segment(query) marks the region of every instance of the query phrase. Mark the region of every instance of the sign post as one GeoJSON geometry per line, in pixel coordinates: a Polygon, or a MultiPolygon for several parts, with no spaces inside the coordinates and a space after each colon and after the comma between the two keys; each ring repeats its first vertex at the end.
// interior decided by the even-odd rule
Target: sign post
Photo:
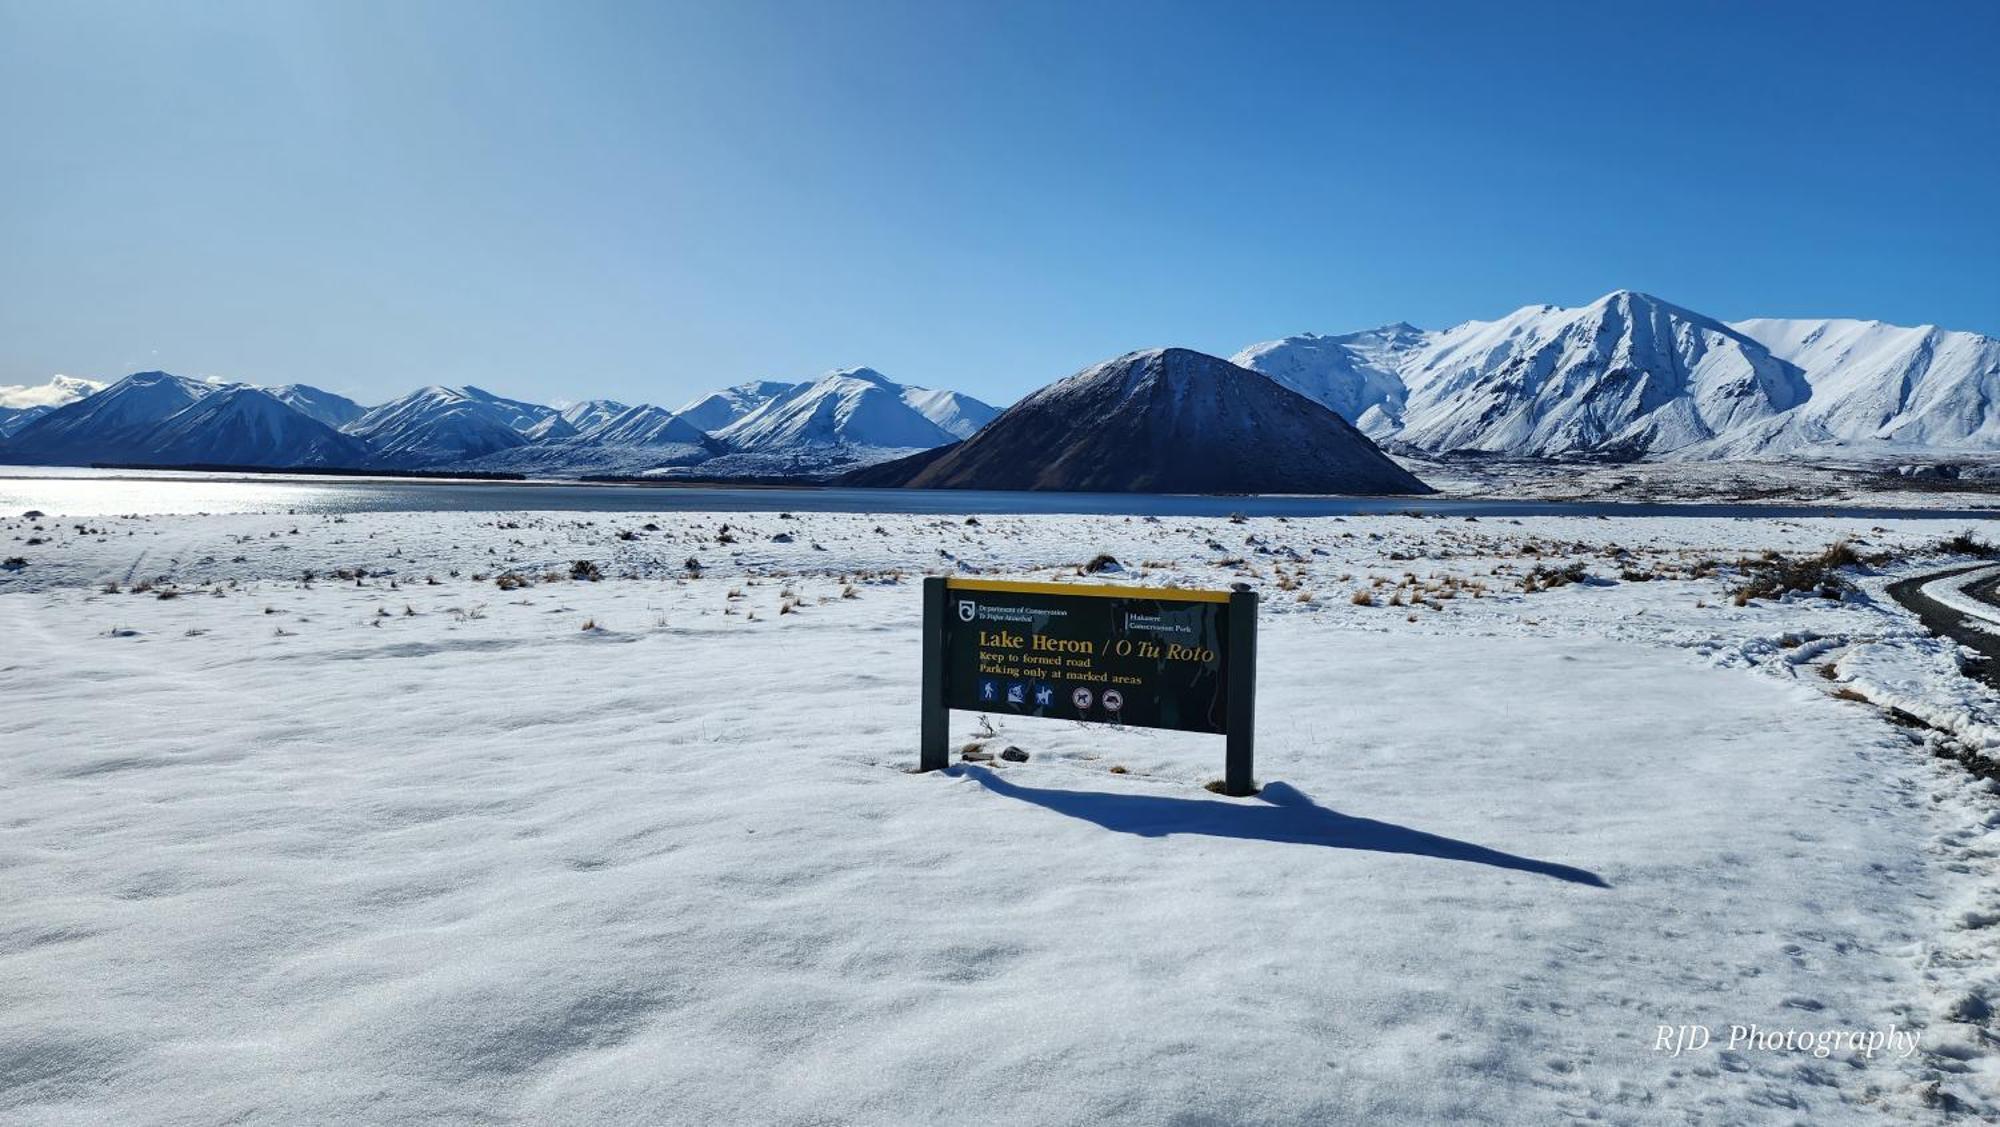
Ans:
{"type": "Polygon", "coordinates": [[[1231,592],[1225,667],[1227,707],[1224,789],[1227,794],[1237,796],[1253,794],[1257,789],[1253,780],[1253,747],[1256,657],[1256,620],[1258,597],[1254,592],[1231,592]]]}
{"type": "Polygon", "coordinates": [[[940,770],[948,766],[948,714],[944,693],[944,623],[947,599],[946,580],[940,577],[928,577],[924,583],[924,609],[920,771],[940,770]]]}
{"type": "Polygon", "coordinates": [[[935,577],[925,580],[920,770],[935,770],[948,765],[947,720],[951,709],[1220,734],[1226,737],[1225,792],[1234,796],[1254,793],[1254,719],[1257,594],[1253,593],[935,577]]]}

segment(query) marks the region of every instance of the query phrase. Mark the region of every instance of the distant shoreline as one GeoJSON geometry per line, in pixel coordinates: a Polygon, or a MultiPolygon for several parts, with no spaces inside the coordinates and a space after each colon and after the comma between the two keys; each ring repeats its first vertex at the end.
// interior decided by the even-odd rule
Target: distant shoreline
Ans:
{"type": "MultiPolygon", "coordinates": [[[[660,488],[812,489],[834,487],[830,480],[815,477],[751,476],[736,478],[709,476],[686,476],[665,478],[624,475],[584,475],[573,478],[533,477],[521,472],[313,467],[281,467],[211,463],[191,464],[99,463],[83,467],[48,467],[59,469],[84,469],[154,474],[167,473],[225,474],[310,478],[380,479],[411,480],[442,484],[468,484],[503,483],[513,485],[573,486],[582,485],[630,485],[660,488]]],[[[39,468],[25,465],[19,469],[39,468]]]]}
{"type": "Polygon", "coordinates": [[[429,471],[417,469],[373,469],[326,467],[279,467],[216,463],[180,464],[112,463],[94,462],[83,468],[103,470],[122,470],[154,472],[228,473],[316,477],[395,478],[435,481],[461,480],[474,482],[487,481],[525,482],[529,480],[526,474],[508,472],[470,471],[429,471]]]}
{"type": "Polygon", "coordinates": [[[1497,494],[1408,496],[1025,492],[915,489],[804,482],[741,481],[707,482],[682,478],[609,481],[509,478],[465,478],[431,472],[375,475],[354,471],[326,475],[300,470],[273,472],[244,468],[143,467],[127,464],[118,468],[0,465],[0,511],[38,509],[59,514],[246,512],[227,489],[286,486],[298,491],[298,497],[264,500],[265,508],[304,508],[326,512],[559,510],[581,512],[753,511],[865,512],[934,515],[1116,515],[1159,518],[1254,516],[1292,517],[1390,515],[1439,519],[1501,519],[1530,516],[1613,517],[1680,517],[1906,519],[1966,521],[2000,521],[2000,507],[1934,506],[1861,498],[1775,500],[1551,498],[1497,494]],[[155,484],[188,501],[148,500],[149,494],[116,491],[101,501],[85,498],[93,483],[155,484]]]}

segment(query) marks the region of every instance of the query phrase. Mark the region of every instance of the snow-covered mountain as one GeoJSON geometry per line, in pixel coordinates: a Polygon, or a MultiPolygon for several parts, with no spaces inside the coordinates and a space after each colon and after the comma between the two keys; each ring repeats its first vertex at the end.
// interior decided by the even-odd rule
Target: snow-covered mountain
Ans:
{"type": "Polygon", "coordinates": [[[300,384],[288,384],[264,389],[267,394],[297,411],[329,427],[338,430],[359,418],[367,411],[361,405],[346,397],[311,386],[300,384]]]}
{"type": "Polygon", "coordinates": [[[526,428],[522,432],[531,443],[564,441],[588,433],[628,410],[627,404],[607,399],[593,399],[569,405],[526,428]]]}
{"type": "Polygon", "coordinates": [[[2000,451],[2000,341],[1977,334],[1846,320],[1750,320],[1728,324],[1644,294],[1620,290],[1581,308],[1529,306],[1492,322],[1471,322],[1435,333],[1373,331],[1344,337],[1298,337],[1247,348],[1238,359],[1356,419],[1376,438],[1431,452],[1466,450],[1525,456],[1574,455],[1687,459],[1755,458],[1817,452],[2000,451]],[[1358,360],[1344,344],[1355,337],[1382,342],[1358,360]]]}
{"type": "Polygon", "coordinates": [[[1399,425],[1407,390],[1398,372],[1406,359],[1429,342],[1432,335],[1400,322],[1370,330],[1338,335],[1303,334],[1248,347],[1230,359],[1232,363],[1264,373],[1281,384],[1328,407],[1370,435],[1392,433],[1399,425]]]}
{"type": "Polygon", "coordinates": [[[938,421],[937,417],[963,431],[980,412],[992,409],[968,397],[904,386],[866,367],[831,371],[810,384],[801,385],[769,401],[715,433],[735,451],[762,453],[836,449],[877,452],[929,449],[955,441],[961,436],[938,421]]]}
{"type": "Polygon", "coordinates": [[[853,484],[903,487],[1137,492],[1417,493],[1429,490],[1334,411],[1271,380],[1219,358],[1184,349],[1139,351],[1093,366],[1029,395],[962,443],[853,472],[840,480],[853,484]]]}
{"type": "Polygon", "coordinates": [[[340,432],[264,390],[246,385],[234,385],[217,390],[194,402],[150,431],[144,457],[135,460],[157,465],[216,465],[274,467],[367,467],[375,458],[366,442],[340,432]]]}
{"type": "Polygon", "coordinates": [[[13,463],[60,465],[86,465],[96,462],[145,462],[156,431],[170,418],[216,390],[218,386],[157,371],[132,374],[95,393],[47,412],[8,437],[0,448],[0,456],[13,463]]]}
{"type": "Polygon", "coordinates": [[[10,461],[44,464],[137,463],[156,465],[188,465],[355,467],[371,465],[375,456],[364,441],[341,434],[265,390],[239,384],[215,384],[157,372],[133,374],[88,397],[50,411],[23,428],[0,446],[0,456],[10,461]]]}
{"type": "Polygon", "coordinates": [[[902,397],[907,404],[947,433],[959,439],[967,438],[1000,414],[998,408],[959,392],[905,386],[902,397]]]}
{"type": "Polygon", "coordinates": [[[531,443],[562,441],[576,437],[581,433],[577,427],[561,414],[556,414],[542,420],[521,433],[531,443]]]}
{"type": "MultiPolygon", "coordinates": [[[[1429,332],[1401,323],[1340,335],[1305,334],[1245,347],[1233,362],[1333,411],[1385,446],[1424,452],[1472,451],[1517,456],[1707,459],[1873,454],[1896,458],[2000,452],[2000,340],[1974,333],[1843,319],[1757,319],[1726,323],[1642,293],[1620,290],[1579,308],[1531,305],[1500,318],[1429,332]]],[[[821,477],[969,439],[1002,413],[969,395],[902,385],[870,368],[832,371],[809,383],[753,381],[697,398],[679,412],[596,399],[558,409],[501,397],[474,387],[428,387],[372,409],[305,384],[265,389],[265,399],[365,444],[366,466],[505,469],[542,474],[696,472],[703,476],[821,477]]],[[[187,419],[170,435],[153,434],[200,399],[238,387],[148,371],[105,386],[62,375],[42,386],[0,388],[0,460],[22,463],[152,462],[175,458],[235,464],[344,464],[355,452],[241,394],[187,419]],[[303,444],[288,455],[279,439],[303,444]]]]}
{"type": "Polygon", "coordinates": [[[0,406],[0,439],[4,439],[24,428],[29,423],[55,409],[47,406],[37,406],[26,408],[17,408],[0,406]]]}
{"type": "Polygon", "coordinates": [[[653,405],[640,405],[626,410],[583,433],[584,440],[604,445],[657,446],[673,444],[706,445],[711,441],[706,433],[674,413],[653,405]]]}
{"type": "Polygon", "coordinates": [[[762,380],[748,382],[709,393],[691,401],[673,413],[706,432],[713,434],[776,398],[796,391],[809,385],[762,380]]]}
{"type": "Polygon", "coordinates": [[[690,466],[708,461],[725,450],[721,443],[674,413],[650,404],[630,407],[588,430],[559,440],[538,441],[498,451],[455,464],[453,468],[551,475],[638,475],[661,468],[690,466]]]}
{"type": "Polygon", "coordinates": [[[1402,324],[1341,336],[1304,335],[1250,346],[1236,360],[1338,411],[1377,439],[1431,452],[1466,450],[1522,456],[1578,455],[1688,459],[1757,458],[1811,453],[2000,451],[2000,341],[1974,333],[1853,320],[1756,319],[1727,324],[1644,294],[1620,290],[1581,308],[1528,306],[1500,319],[1425,334],[1402,324]]]}
{"type": "MultiPolygon", "coordinates": [[[[0,407],[0,459],[20,463],[82,464],[106,462],[507,470],[551,475],[632,474],[679,469],[716,460],[717,475],[815,475],[952,441],[992,415],[991,407],[955,392],[903,387],[867,369],[833,373],[811,384],[752,383],[702,398],[710,407],[755,414],[782,398],[791,408],[764,414],[756,427],[743,428],[745,446],[734,449],[673,411],[600,398],[557,408],[505,398],[475,387],[427,387],[371,409],[315,387],[296,384],[233,395],[208,410],[168,423],[199,399],[251,386],[197,381],[155,372],[135,374],[84,400],[63,406],[0,407]],[[331,441],[317,427],[337,432],[331,441]]],[[[63,377],[33,397],[87,394],[95,385],[63,377]]]]}
{"type": "Polygon", "coordinates": [[[1723,438],[1696,453],[1720,458],[1844,448],[1955,451],[2000,451],[2000,340],[1970,332],[1943,330],[1934,326],[1902,327],[1876,321],[1841,319],[1757,319],[1734,322],[1732,327],[1804,371],[1812,392],[1807,401],[1786,416],[1723,438]]]}
{"type": "Polygon", "coordinates": [[[998,414],[998,409],[963,393],[899,384],[868,367],[835,370],[809,382],[752,381],[697,397],[674,414],[746,452],[789,451],[840,446],[897,449],[922,448],[967,437],[998,414]],[[945,436],[941,439],[911,417],[920,416],[945,436]],[[907,412],[895,409],[889,397],[900,400],[907,412]]]}
{"type": "Polygon", "coordinates": [[[0,440],[20,431],[35,420],[63,406],[95,393],[104,386],[101,382],[58,374],[42,385],[0,385],[0,440]]]}
{"type": "Polygon", "coordinates": [[[505,399],[473,387],[452,388],[433,385],[378,406],[343,428],[345,432],[368,440],[384,466],[411,467],[463,462],[529,442],[523,431],[558,413],[552,408],[505,399]]]}
{"type": "Polygon", "coordinates": [[[0,385],[0,409],[26,410],[38,407],[53,408],[60,407],[92,394],[106,386],[102,382],[64,375],[56,375],[46,383],[39,385],[0,385]]]}
{"type": "Polygon", "coordinates": [[[1723,323],[1647,295],[1619,290],[1579,309],[1529,306],[1495,322],[1472,322],[1440,333],[1407,360],[1401,374],[1408,393],[1397,439],[1426,450],[1471,450],[1540,456],[1590,454],[1637,456],[1669,452],[1780,414],[1805,401],[1810,392],[1802,371],[1723,323]]]}
{"type": "Polygon", "coordinates": [[[540,404],[503,397],[471,385],[464,385],[454,389],[460,396],[481,404],[496,417],[503,419],[516,430],[524,432],[545,418],[559,413],[555,408],[540,404]]]}
{"type": "Polygon", "coordinates": [[[576,434],[587,433],[628,411],[628,405],[618,401],[607,399],[594,399],[568,405],[560,411],[558,417],[570,426],[576,434]]]}

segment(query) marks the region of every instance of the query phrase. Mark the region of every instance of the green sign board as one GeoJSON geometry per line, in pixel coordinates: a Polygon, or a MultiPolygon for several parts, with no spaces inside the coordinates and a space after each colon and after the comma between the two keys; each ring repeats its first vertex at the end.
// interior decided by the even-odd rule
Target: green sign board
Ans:
{"type": "Polygon", "coordinates": [[[1256,597],[1253,593],[951,578],[926,580],[923,770],[946,766],[945,713],[951,709],[1218,734],[1229,737],[1226,789],[1233,794],[1251,793],[1256,597]]]}

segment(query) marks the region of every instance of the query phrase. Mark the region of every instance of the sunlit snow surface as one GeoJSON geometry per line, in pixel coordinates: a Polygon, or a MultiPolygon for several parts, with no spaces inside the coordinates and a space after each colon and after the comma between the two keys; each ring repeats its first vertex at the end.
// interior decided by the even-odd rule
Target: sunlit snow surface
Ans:
{"type": "MultiPolygon", "coordinates": [[[[0,637],[0,1121],[28,1123],[409,1122],[885,1123],[1758,1122],[1925,1120],[1950,1101],[1993,1112],[1996,882],[1995,794],[1854,696],[1920,708],[1970,741],[1992,741],[1993,697],[1954,673],[1951,651],[1880,595],[1887,579],[1964,561],[1918,555],[1869,577],[1851,599],[1731,605],[1728,578],[1620,579],[1768,550],[1915,548],[1964,529],[2000,540],[2000,525],[1929,520],[1140,518],[696,513],[257,514],[23,521],[7,510],[0,533],[0,637]],[[1210,795],[1222,751],[1214,738],[1005,720],[990,748],[1019,745],[1032,761],[914,776],[920,574],[944,570],[1062,578],[1099,550],[1125,562],[1116,583],[1254,584],[1263,594],[1257,799],[1210,795]],[[1922,1027],[1924,1050],[1908,1060],[1708,1048],[1674,1059],[1652,1049],[1667,1022],[1823,1030],[1922,1027]],[[1521,574],[1573,560],[1598,581],[1524,593],[1521,574]],[[1408,573],[1438,606],[1358,606],[1355,591],[1410,591],[1408,573]],[[601,565],[603,583],[541,578],[582,558],[601,565]]],[[[953,747],[975,738],[978,717],[955,714],[953,747]]]]}

